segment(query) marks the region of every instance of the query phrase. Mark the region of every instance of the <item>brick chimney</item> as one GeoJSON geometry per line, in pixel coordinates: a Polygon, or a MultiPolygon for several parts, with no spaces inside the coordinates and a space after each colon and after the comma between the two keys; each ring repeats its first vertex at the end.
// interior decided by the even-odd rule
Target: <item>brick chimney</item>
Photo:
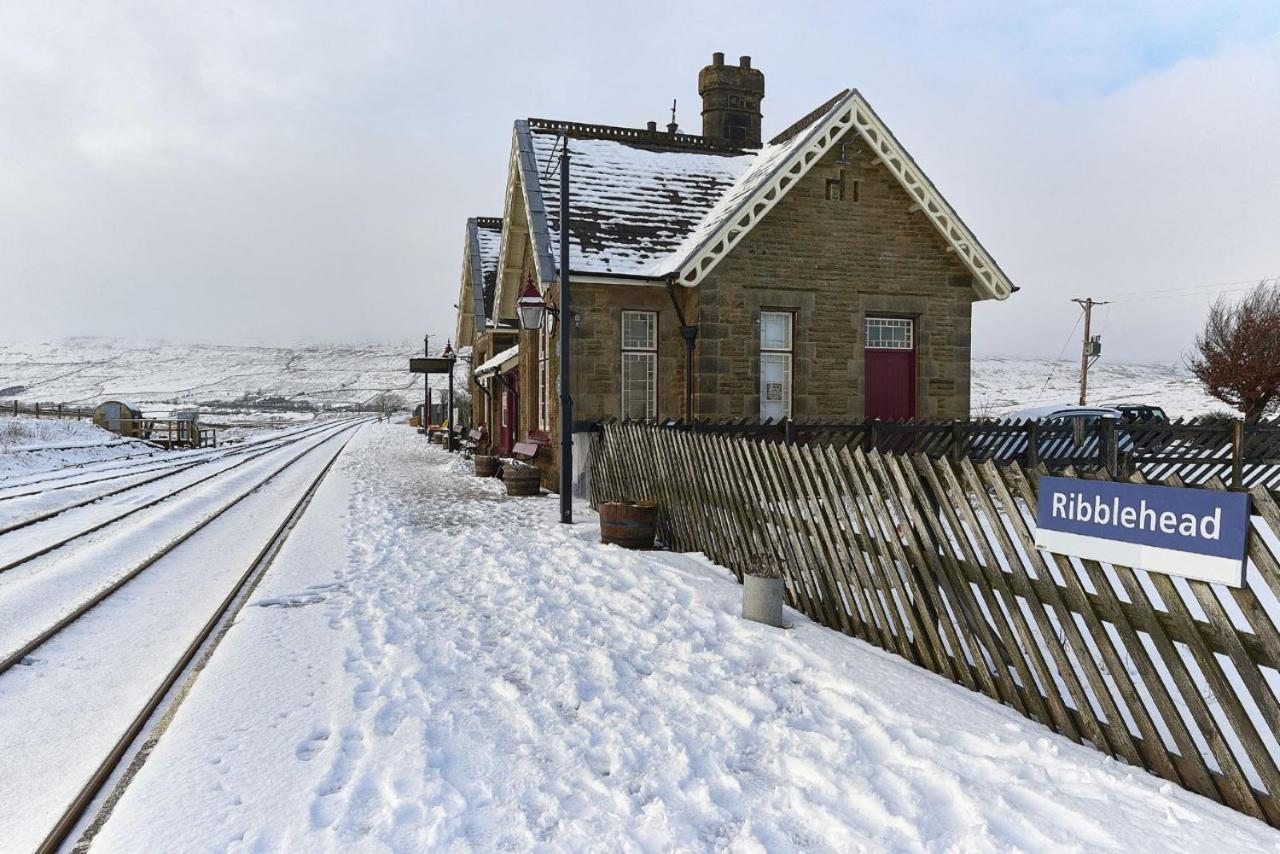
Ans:
{"type": "Polygon", "coordinates": [[[745,147],[761,147],[761,116],[760,105],[765,93],[763,72],[751,67],[751,56],[741,56],[738,66],[725,66],[723,53],[715,52],[711,64],[699,72],[698,88],[702,101],[703,137],[732,142],[745,147]]]}

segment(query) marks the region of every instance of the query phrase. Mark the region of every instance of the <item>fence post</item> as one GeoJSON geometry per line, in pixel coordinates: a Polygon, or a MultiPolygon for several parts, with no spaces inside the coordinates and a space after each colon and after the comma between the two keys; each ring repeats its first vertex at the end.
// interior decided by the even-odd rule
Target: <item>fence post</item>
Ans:
{"type": "Polygon", "coordinates": [[[1244,426],[1243,420],[1237,419],[1232,421],[1231,439],[1232,443],[1231,474],[1231,486],[1235,489],[1243,488],[1244,426]]]}
{"type": "Polygon", "coordinates": [[[1102,456],[1101,462],[1111,477],[1116,477],[1118,470],[1118,457],[1117,438],[1115,422],[1110,419],[1105,418],[1098,420],[1101,430],[1099,450],[1102,456]]]}
{"type": "Polygon", "coordinates": [[[1025,425],[1027,436],[1027,467],[1034,470],[1039,464],[1038,445],[1038,422],[1033,419],[1026,421],[1025,425]]]}
{"type": "Polygon", "coordinates": [[[870,448],[867,450],[875,450],[878,446],[879,441],[878,428],[879,419],[874,419],[868,424],[869,432],[869,440],[870,448]]]}
{"type": "Polygon", "coordinates": [[[783,424],[784,430],[784,443],[786,446],[790,446],[794,443],[793,428],[793,419],[788,415],[784,420],[783,424]]]}
{"type": "Polygon", "coordinates": [[[13,416],[16,417],[19,415],[19,403],[16,397],[13,401],[13,416]]]}
{"type": "Polygon", "coordinates": [[[964,459],[967,450],[966,446],[966,425],[964,421],[957,419],[952,421],[950,455],[952,461],[958,463],[964,459]]]}
{"type": "Polygon", "coordinates": [[[37,401],[34,405],[34,415],[36,419],[40,419],[40,405],[37,401]]]}

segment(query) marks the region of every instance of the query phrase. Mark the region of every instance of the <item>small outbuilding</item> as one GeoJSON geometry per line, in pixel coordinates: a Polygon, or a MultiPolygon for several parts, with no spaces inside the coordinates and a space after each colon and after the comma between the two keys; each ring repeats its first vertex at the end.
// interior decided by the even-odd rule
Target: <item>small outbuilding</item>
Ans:
{"type": "Polygon", "coordinates": [[[95,409],[91,420],[94,424],[113,433],[130,438],[145,438],[146,426],[143,421],[141,410],[134,404],[121,400],[109,400],[101,402],[95,409]]]}

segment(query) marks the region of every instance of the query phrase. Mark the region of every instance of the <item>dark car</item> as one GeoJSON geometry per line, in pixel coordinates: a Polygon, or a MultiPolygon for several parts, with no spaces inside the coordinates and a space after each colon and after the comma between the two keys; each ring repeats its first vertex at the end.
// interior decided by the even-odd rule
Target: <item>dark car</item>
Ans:
{"type": "Polygon", "coordinates": [[[1121,420],[1124,424],[1145,423],[1168,423],[1170,419],[1161,407],[1143,403],[1119,403],[1107,405],[1110,408],[1119,411],[1121,416],[1121,420]]]}

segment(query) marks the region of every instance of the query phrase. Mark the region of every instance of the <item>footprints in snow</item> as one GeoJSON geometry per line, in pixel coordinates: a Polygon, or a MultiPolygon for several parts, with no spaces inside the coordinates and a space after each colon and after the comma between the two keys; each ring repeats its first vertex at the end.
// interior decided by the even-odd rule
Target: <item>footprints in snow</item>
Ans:
{"type": "Polygon", "coordinates": [[[331,733],[328,727],[316,727],[307,738],[300,742],[295,751],[297,758],[303,761],[309,761],[313,759],[323,750],[327,743],[331,733]]]}
{"type": "Polygon", "coordinates": [[[296,608],[319,603],[327,600],[331,594],[344,589],[345,585],[341,583],[330,583],[332,584],[312,585],[306,588],[303,592],[276,597],[260,599],[252,603],[255,607],[274,608],[296,608]]]}

